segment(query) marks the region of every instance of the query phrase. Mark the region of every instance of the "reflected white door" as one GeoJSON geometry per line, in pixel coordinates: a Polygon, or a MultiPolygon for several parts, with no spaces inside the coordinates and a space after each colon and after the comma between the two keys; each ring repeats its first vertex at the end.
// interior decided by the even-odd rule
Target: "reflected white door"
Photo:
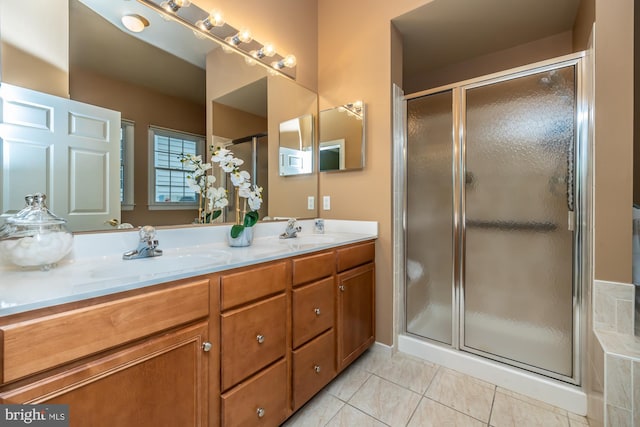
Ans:
{"type": "Polygon", "coordinates": [[[113,218],[120,220],[119,173],[120,140],[119,136],[120,116],[119,112],[3,83],[0,87],[0,158],[2,165],[0,184],[2,191],[0,199],[0,216],[12,215],[23,208],[25,195],[40,192],[47,194],[47,206],[58,216],[67,219],[72,231],[93,230],[110,227],[104,223],[113,218]]]}

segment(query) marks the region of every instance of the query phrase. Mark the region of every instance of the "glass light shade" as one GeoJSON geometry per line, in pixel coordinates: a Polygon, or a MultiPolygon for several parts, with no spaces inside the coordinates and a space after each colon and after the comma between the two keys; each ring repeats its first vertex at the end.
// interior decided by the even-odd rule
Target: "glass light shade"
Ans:
{"type": "Polygon", "coordinates": [[[275,55],[276,54],[276,50],[275,46],[271,43],[265,43],[262,49],[263,54],[268,57],[271,57],[275,55]]]}
{"type": "Polygon", "coordinates": [[[237,35],[237,38],[243,43],[248,43],[252,41],[252,35],[250,30],[246,28],[242,28],[237,35]]]}
{"type": "Polygon", "coordinates": [[[217,10],[212,10],[209,15],[209,22],[214,26],[222,26],[226,23],[225,22],[224,16],[221,11],[217,10]]]}
{"type": "Polygon", "coordinates": [[[295,56],[291,54],[290,54],[286,56],[285,57],[283,61],[284,65],[285,66],[289,68],[292,68],[296,66],[297,60],[295,56]]]}
{"type": "Polygon", "coordinates": [[[138,33],[142,31],[149,25],[149,21],[143,17],[139,15],[131,14],[133,15],[126,15],[121,18],[121,21],[128,30],[132,32],[138,33]]]}

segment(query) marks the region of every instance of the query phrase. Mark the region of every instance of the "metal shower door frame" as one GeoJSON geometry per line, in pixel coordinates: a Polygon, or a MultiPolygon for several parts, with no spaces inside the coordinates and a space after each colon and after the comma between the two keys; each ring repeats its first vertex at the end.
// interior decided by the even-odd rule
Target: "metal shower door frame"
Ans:
{"type": "MultiPolygon", "coordinates": [[[[592,179],[591,168],[591,146],[589,132],[591,111],[589,107],[591,90],[589,62],[585,51],[568,55],[468,80],[415,93],[404,96],[404,109],[408,100],[449,90],[452,90],[453,127],[452,131],[453,147],[452,181],[453,193],[453,245],[452,322],[452,348],[475,354],[532,372],[576,385],[580,385],[582,376],[582,355],[584,351],[584,304],[583,297],[585,288],[591,275],[592,262],[591,258],[592,190],[589,183],[592,179]],[[491,354],[465,348],[462,344],[461,338],[464,333],[464,273],[465,257],[464,249],[465,229],[464,225],[465,199],[464,189],[465,163],[465,95],[467,90],[555,69],[561,68],[574,65],[576,77],[576,106],[574,160],[575,168],[574,176],[575,214],[575,231],[573,235],[574,250],[573,259],[573,289],[572,294],[573,316],[572,347],[572,376],[563,375],[491,354]]],[[[404,250],[406,254],[406,199],[403,204],[404,250]]],[[[402,292],[405,297],[406,274],[403,274],[402,292]]],[[[404,159],[405,178],[403,193],[406,194],[406,159],[404,159]]],[[[450,347],[434,340],[433,344],[450,347]]],[[[402,329],[406,333],[406,317],[402,329]]],[[[406,129],[404,135],[404,147],[406,148],[406,129]]]]}

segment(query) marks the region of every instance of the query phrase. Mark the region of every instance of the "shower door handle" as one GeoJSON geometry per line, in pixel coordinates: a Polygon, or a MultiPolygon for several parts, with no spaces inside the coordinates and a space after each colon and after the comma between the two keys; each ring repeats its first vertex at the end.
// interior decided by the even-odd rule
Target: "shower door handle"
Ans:
{"type": "Polygon", "coordinates": [[[575,211],[569,210],[568,213],[568,230],[573,232],[574,230],[575,232],[575,211]]]}

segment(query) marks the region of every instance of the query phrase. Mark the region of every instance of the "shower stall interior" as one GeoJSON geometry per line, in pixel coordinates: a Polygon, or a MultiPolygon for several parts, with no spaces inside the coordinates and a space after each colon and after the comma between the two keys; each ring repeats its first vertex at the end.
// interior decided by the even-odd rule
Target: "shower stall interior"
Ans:
{"type": "MultiPolygon", "coordinates": [[[[241,169],[250,172],[252,183],[257,185],[263,188],[262,195],[263,201],[258,212],[261,219],[267,216],[268,210],[268,133],[260,133],[232,140],[228,148],[233,152],[236,157],[244,162],[241,169]]],[[[229,204],[226,214],[225,221],[231,222],[235,221],[236,217],[235,207],[233,204],[235,201],[235,188],[231,182],[228,174],[225,174],[226,186],[229,192],[229,204]]]]}
{"type": "Polygon", "coordinates": [[[581,54],[406,96],[405,206],[404,210],[405,238],[404,328],[407,334],[459,351],[469,353],[569,383],[579,384],[580,301],[583,276],[586,164],[587,153],[582,121],[584,114],[581,93],[581,54]]]}

